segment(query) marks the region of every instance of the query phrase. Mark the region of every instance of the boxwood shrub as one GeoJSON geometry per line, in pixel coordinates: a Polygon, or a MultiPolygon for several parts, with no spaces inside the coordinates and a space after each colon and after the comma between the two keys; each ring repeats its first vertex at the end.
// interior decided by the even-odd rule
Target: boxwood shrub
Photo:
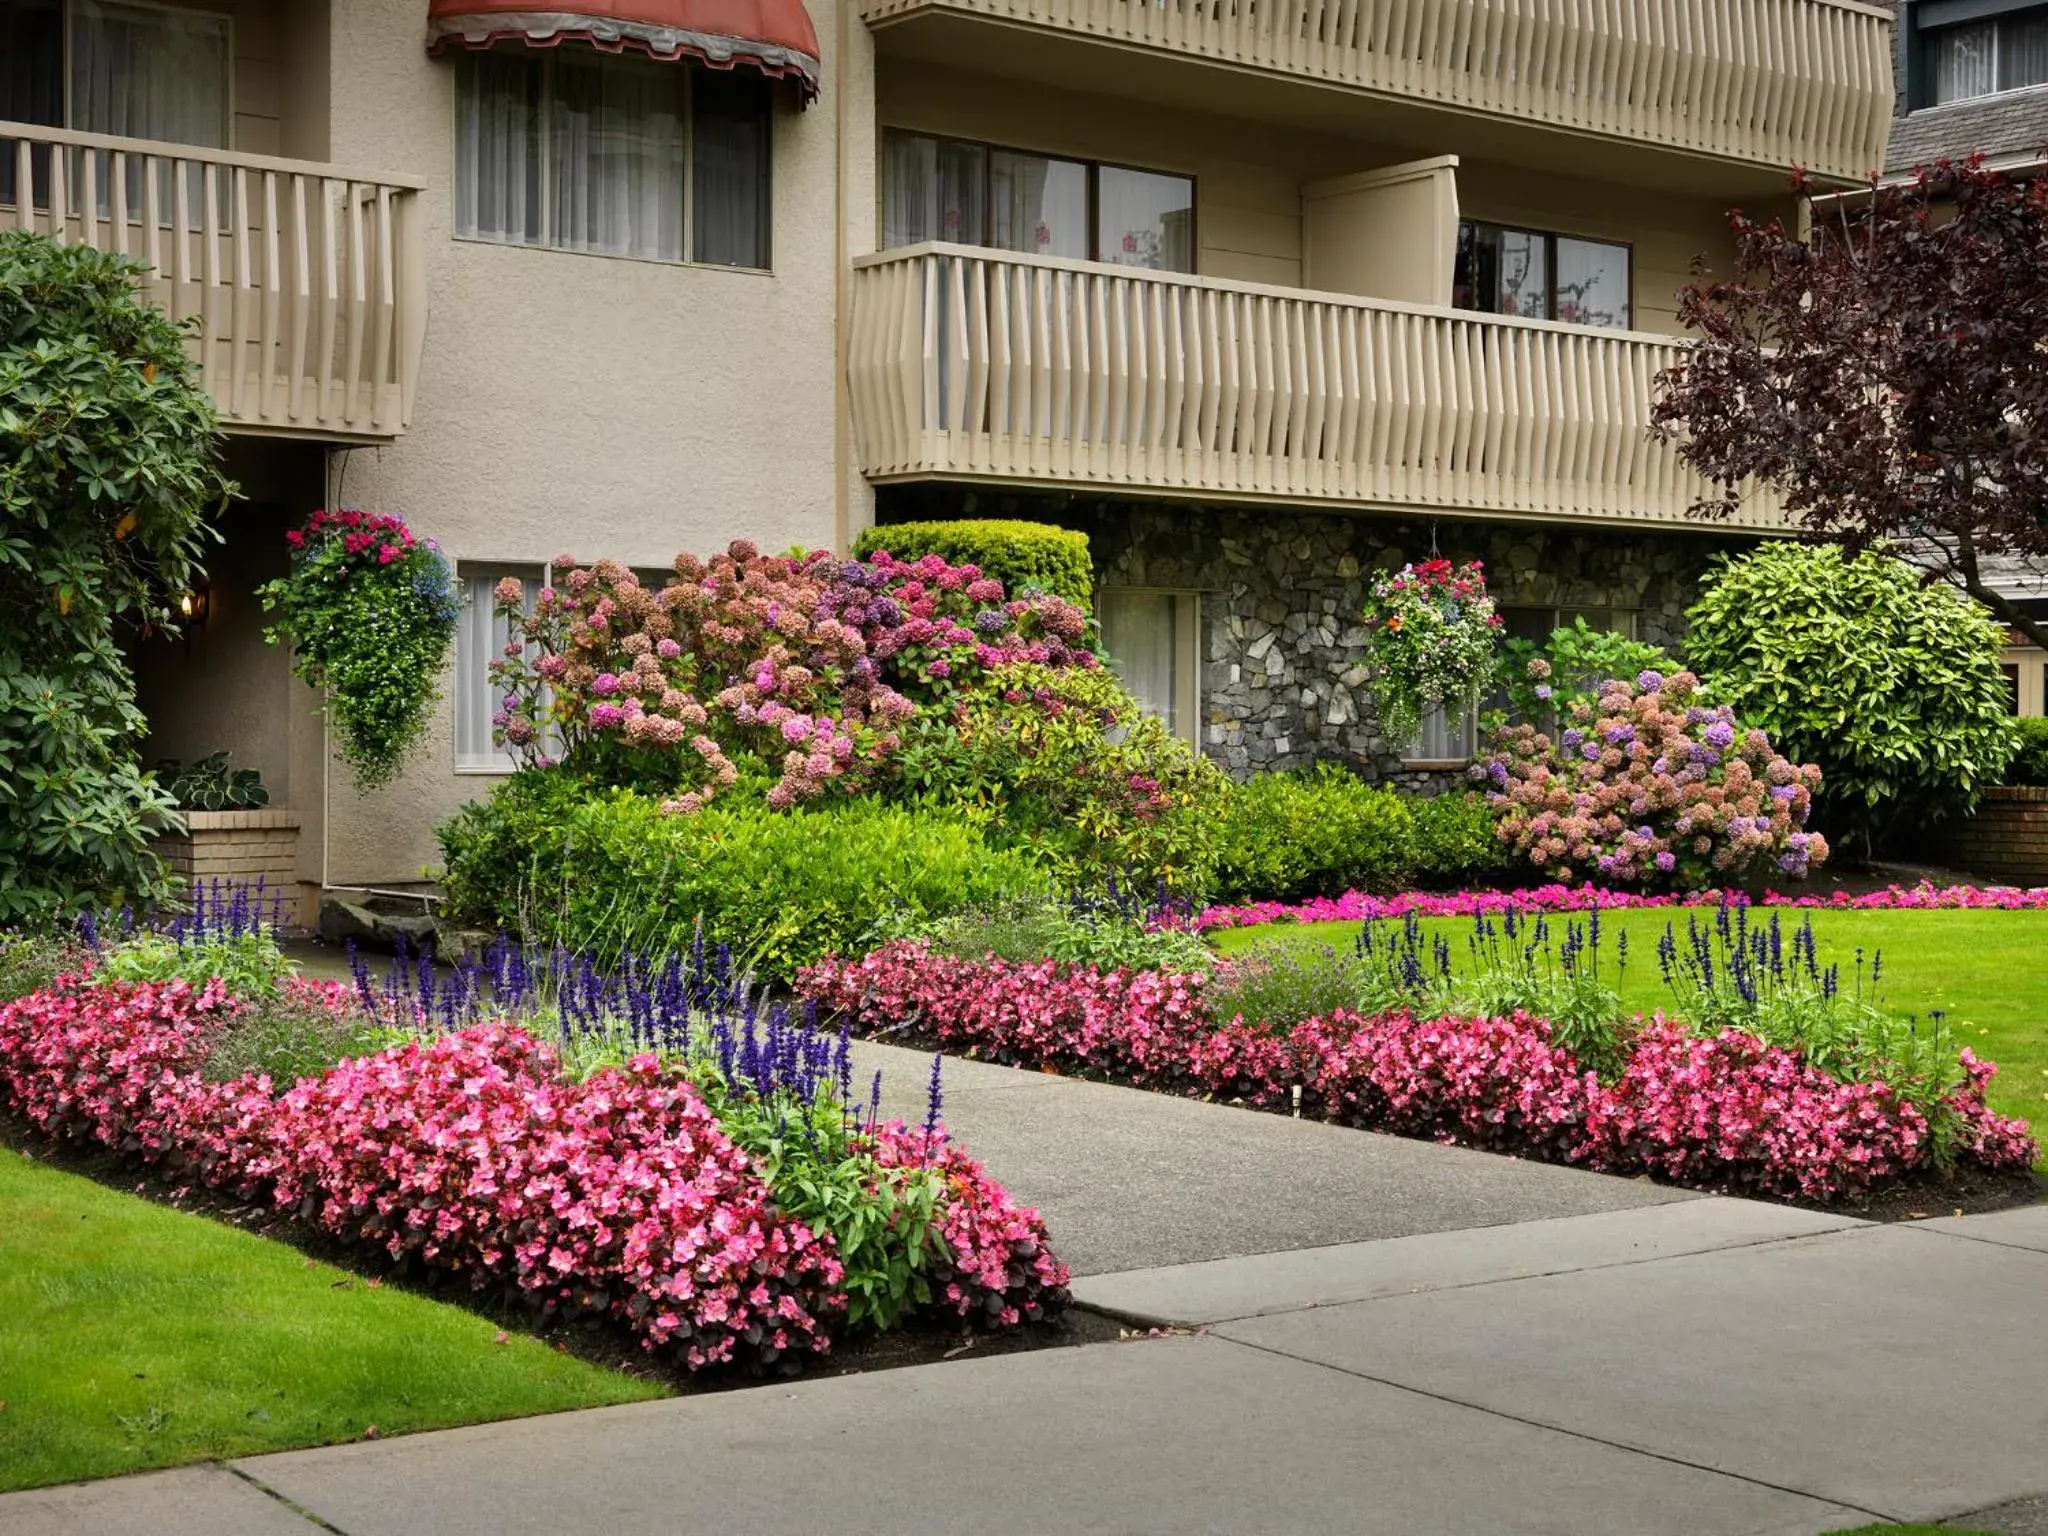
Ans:
{"type": "Polygon", "coordinates": [[[967,519],[943,521],[908,522],[868,528],[859,535],[853,553],[862,559],[880,548],[905,561],[934,553],[952,565],[974,564],[984,575],[1002,583],[1011,598],[1028,586],[1061,596],[1092,612],[1092,566],[1086,534],[1038,522],[1000,519],[967,519]]]}
{"type": "Polygon", "coordinates": [[[690,816],[662,814],[658,798],[618,789],[585,795],[533,773],[516,778],[442,828],[449,917],[611,957],[626,953],[654,955],[689,947],[700,922],[706,943],[724,943],[762,979],[781,979],[827,953],[853,953],[876,920],[933,919],[1045,889],[1046,877],[1020,854],[993,848],[962,819],[865,801],[847,801],[822,809],[776,812],[757,804],[717,802],[690,816]]]}
{"type": "Polygon", "coordinates": [[[2019,745],[2003,776],[2003,783],[2010,786],[2048,787],[2048,718],[2023,717],[2014,719],[2012,723],[2019,745]]]}

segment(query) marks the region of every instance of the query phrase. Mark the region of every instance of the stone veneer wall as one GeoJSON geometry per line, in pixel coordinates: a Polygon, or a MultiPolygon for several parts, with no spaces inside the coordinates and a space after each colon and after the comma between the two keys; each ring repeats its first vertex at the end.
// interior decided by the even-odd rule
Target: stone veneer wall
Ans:
{"type": "MultiPolygon", "coordinates": [[[[881,520],[973,516],[1029,518],[1081,529],[1089,534],[1100,586],[1196,591],[1202,602],[1201,740],[1204,751],[1235,776],[1328,760],[1419,790],[1439,789],[1454,775],[1406,767],[1376,728],[1363,663],[1365,633],[1359,618],[1374,571],[1429,557],[1433,527],[1430,520],[1296,511],[1282,507],[1127,502],[907,487],[884,490],[881,520]]],[[[1442,518],[1433,525],[1438,551],[1454,561],[1483,560],[1497,601],[1508,606],[1619,607],[1637,611],[1639,639],[1675,649],[1710,556],[1752,542],[1707,532],[1609,532],[1442,518]]]]}

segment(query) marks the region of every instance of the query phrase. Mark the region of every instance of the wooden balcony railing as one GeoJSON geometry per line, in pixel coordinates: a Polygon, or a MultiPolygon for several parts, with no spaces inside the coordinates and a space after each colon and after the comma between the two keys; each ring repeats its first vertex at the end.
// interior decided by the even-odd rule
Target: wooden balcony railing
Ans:
{"type": "Polygon", "coordinates": [[[417,202],[423,181],[349,171],[330,166],[0,121],[0,230],[24,229],[137,258],[149,268],[144,291],[175,318],[196,320],[189,346],[229,429],[346,441],[387,439],[403,431],[410,414],[425,330],[424,269],[417,202]]]}
{"type": "Polygon", "coordinates": [[[859,0],[865,20],[877,26],[933,13],[969,16],[1397,98],[1775,167],[1799,164],[1825,176],[1857,180],[1882,163],[1893,105],[1891,16],[1885,9],[1853,0],[1263,0],[859,0]]]}
{"type": "MultiPolygon", "coordinates": [[[[1646,526],[1679,524],[1709,488],[1668,445],[1647,435],[1656,377],[1684,345],[1668,338],[941,245],[923,245],[856,260],[848,379],[862,470],[875,480],[962,479],[1187,496],[1413,509],[1646,526]]],[[[1742,527],[1782,527],[1775,501],[1747,496],[1742,527]]]]}

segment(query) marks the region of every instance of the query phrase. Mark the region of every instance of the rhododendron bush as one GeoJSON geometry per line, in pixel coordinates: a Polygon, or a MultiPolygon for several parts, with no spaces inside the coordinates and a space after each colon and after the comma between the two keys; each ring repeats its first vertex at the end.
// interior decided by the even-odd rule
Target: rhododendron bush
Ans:
{"type": "MultiPolygon", "coordinates": [[[[1377,1129],[1450,1139],[1626,1175],[1648,1173],[1692,1186],[1834,1202],[1871,1192],[1896,1176],[1932,1165],[1936,1149],[1924,1113],[1881,1083],[1841,1083],[1785,1050],[1731,1028],[1704,1039],[1659,1018],[1631,1036],[1621,1072],[1605,1082],[1557,1042],[1548,1023],[1521,1012],[1508,1017],[1433,1017],[1404,1010],[1368,1015],[1339,1009],[1278,1031],[1241,1017],[1215,1018],[1205,1003],[1208,977],[939,956],[915,941],[898,941],[856,960],[829,960],[804,974],[801,990],[870,1033],[911,1034],[963,1053],[1026,1066],[1104,1075],[1158,1089],[1307,1113],[1377,1129]]],[[[1964,1052],[1962,1081],[1947,1106],[1960,1129],[1952,1148],[1957,1162],[1985,1170],[2023,1172],[2037,1154],[2024,1122],[1992,1114],[1983,1099],[1992,1068],[1964,1052]]]]}
{"type": "Polygon", "coordinates": [[[1828,856],[1825,838],[1805,830],[1820,770],[1794,764],[1774,750],[1766,733],[1744,727],[1727,707],[1696,703],[1694,675],[1645,672],[1635,679],[1604,682],[1595,701],[1573,701],[1554,738],[1526,722],[1499,731],[1491,756],[1473,772],[1487,784],[1502,842],[1560,883],[1588,874],[1613,883],[1697,888],[1743,881],[1768,871],[1799,878],[1828,856]]]}
{"type": "MultiPolygon", "coordinates": [[[[764,1166],[733,1139],[689,1073],[644,1049],[578,1077],[565,1073],[555,1049],[509,1023],[475,1023],[428,1040],[411,1039],[284,1086],[257,1074],[211,1083],[204,1070],[213,1043],[243,1007],[220,983],[99,983],[73,975],[0,1008],[0,1105],[51,1136],[110,1149],[187,1184],[202,1183],[267,1203],[402,1267],[440,1271],[495,1300],[517,1302],[547,1318],[609,1319],[690,1368],[785,1365],[826,1350],[849,1313],[845,1271],[833,1235],[780,1211],[764,1166]]],[[[879,1169],[927,1170],[936,1182],[939,1259],[927,1310],[992,1327],[1053,1315],[1065,1302],[1066,1269],[1047,1250],[1042,1221],[1013,1201],[933,1125],[920,1133],[869,1122],[853,1139],[879,1169]]],[[[341,988],[325,989],[329,1006],[350,1007],[341,988]]]]}

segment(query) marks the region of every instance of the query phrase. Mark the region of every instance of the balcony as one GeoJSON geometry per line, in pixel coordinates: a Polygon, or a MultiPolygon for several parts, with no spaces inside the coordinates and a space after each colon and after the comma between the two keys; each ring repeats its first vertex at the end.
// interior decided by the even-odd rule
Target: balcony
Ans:
{"type": "MultiPolygon", "coordinates": [[[[862,470],[875,481],[950,480],[1354,508],[1379,508],[1643,527],[1680,525],[1709,486],[1647,432],[1656,374],[1677,359],[1682,343],[1661,337],[942,245],[921,245],[856,260],[848,379],[862,470]]],[[[1746,496],[1742,528],[1783,527],[1775,500],[1746,496]]]]}
{"type": "Polygon", "coordinates": [[[1434,152],[1529,153],[1551,163],[1571,147],[1559,134],[1773,171],[1778,180],[1796,162],[1828,180],[1857,181],[1882,162],[1893,103],[1891,15],[1852,0],[1312,0],[858,0],[880,42],[911,55],[1141,98],[1175,98],[1217,113],[1313,120],[1312,85],[1335,95],[1342,131],[1380,133],[1434,152]],[[1444,117],[1491,121],[1490,140],[1470,138],[1444,117]],[[1199,66],[1194,77],[1171,78],[1171,61],[1199,66]],[[990,23],[1010,30],[999,43],[987,34],[990,23]]]}
{"type": "Polygon", "coordinates": [[[410,416],[425,331],[424,267],[418,207],[419,180],[358,172],[321,164],[0,122],[0,230],[24,229],[139,259],[148,270],[144,292],[175,319],[193,321],[189,347],[229,431],[338,442],[385,442],[403,432],[410,416]]]}

